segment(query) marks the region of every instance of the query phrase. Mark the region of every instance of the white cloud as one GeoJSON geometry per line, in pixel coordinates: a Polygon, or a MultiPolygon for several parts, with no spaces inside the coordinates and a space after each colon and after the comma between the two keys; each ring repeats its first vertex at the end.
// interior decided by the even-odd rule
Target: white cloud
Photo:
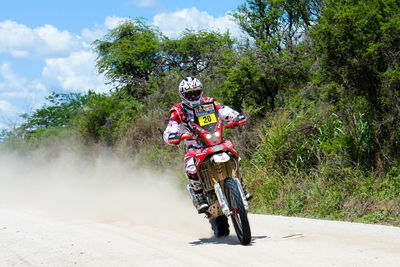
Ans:
{"type": "Polygon", "coordinates": [[[191,29],[202,30],[212,30],[219,31],[223,33],[229,30],[233,36],[240,36],[240,30],[238,26],[231,20],[228,14],[222,17],[215,18],[206,12],[204,11],[200,11],[195,7],[187,8],[170,13],[161,13],[154,16],[153,23],[155,26],[159,27],[162,32],[166,35],[170,37],[177,37],[187,28],[191,29]]]}
{"type": "MultiPolygon", "coordinates": [[[[94,40],[104,37],[108,30],[114,28],[127,19],[113,15],[106,17],[103,25],[96,25],[90,29],[82,29],[81,34],[77,35],[65,30],[61,30],[48,24],[32,28],[12,20],[0,21],[0,54],[7,54],[14,58],[30,60],[35,59],[31,62],[41,62],[38,66],[42,68],[41,64],[45,63],[41,76],[33,79],[29,79],[15,73],[21,73],[21,69],[14,72],[10,62],[0,62],[0,128],[5,124],[2,118],[5,114],[9,115],[31,111],[43,104],[50,91],[57,90],[80,92],[85,92],[90,89],[100,92],[108,92],[110,87],[105,85],[103,76],[97,75],[95,68],[96,56],[92,50],[91,44],[94,40]]],[[[228,30],[235,35],[239,30],[235,24],[229,20],[228,15],[216,18],[206,12],[202,12],[193,7],[189,9],[184,9],[169,13],[161,13],[153,17],[153,25],[158,26],[163,33],[172,37],[176,37],[187,28],[224,31],[228,30]]],[[[134,0],[134,4],[140,7],[153,7],[158,4],[157,0],[134,0]]]]}
{"type": "Polygon", "coordinates": [[[13,72],[11,68],[11,63],[7,62],[3,62],[0,66],[0,77],[2,77],[4,81],[0,83],[0,93],[3,93],[4,91],[11,90],[13,91],[22,89],[21,88],[23,83],[24,83],[24,79],[22,79],[15,74],[13,72]]]}
{"type": "Polygon", "coordinates": [[[109,92],[109,87],[105,85],[101,76],[97,76],[95,72],[95,63],[96,57],[91,51],[80,51],[71,53],[68,57],[46,59],[46,65],[42,73],[44,81],[50,86],[57,86],[66,91],[81,92],[85,92],[90,89],[100,92],[109,92]]]}
{"type": "MultiPolygon", "coordinates": [[[[108,92],[110,87],[105,84],[103,76],[97,74],[95,68],[96,57],[90,45],[93,41],[104,36],[110,28],[117,26],[124,19],[114,16],[106,17],[104,25],[97,25],[92,29],[83,29],[81,35],[75,35],[67,31],[62,31],[51,25],[46,25],[34,28],[30,28],[25,25],[9,20],[0,22],[0,53],[9,54],[14,58],[30,60],[34,58],[36,63],[41,61],[45,63],[41,76],[31,79],[17,74],[13,71],[11,62],[0,61],[0,129],[10,121],[16,121],[20,113],[31,112],[44,104],[45,98],[53,90],[61,90],[65,92],[85,92],[90,89],[99,92],[108,92]]],[[[22,70],[17,70],[19,74],[22,70]]]]}
{"type": "Polygon", "coordinates": [[[79,36],[74,35],[66,31],[60,31],[52,25],[46,25],[35,28],[31,28],[13,21],[8,20],[6,21],[0,22],[0,52],[9,53],[14,57],[19,58],[27,58],[31,56],[38,58],[44,58],[50,56],[61,55],[65,55],[71,51],[81,49],[82,45],[79,36]]]}
{"type": "Polygon", "coordinates": [[[61,31],[55,27],[47,24],[41,27],[31,28],[13,21],[6,21],[0,22],[0,52],[8,54],[15,58],[28,58],[33,55],[38,59],[42,58],[46,65],[42,71],[42,76],[32,81],[28,81],[26,78],[15,75],[11,68],[10,63],[3,63],[0,67],[0,78],[2,77],[3,81],[0,80],[0,97],[17,98],[22,98],[39,91],[41,95],[43,91],[55,90],[76,91],[83,92],[91,89],[100,92],[108,91],[109,87],[105,85],[102,76],[98,76],[95,70],[95,56],[90,45],[93,41],[104,36],[110,28],[117,26],[124,19],[116,16],[110,16],[105,19],[104,25],[98,25],[92,29],[83,29],[81,35],[83,36],[74,35],[67,31],[61,31]]]}
{"type": "Polygon", "coordinates": [[[52,53],[61,54],[69,53],[72,50],[81,49],[81,44],[78,36],[73,35],[67,31],[60,31],[52,25],[44,25],[44,26],[36,28],[32,31],[37,35],[40,42],[44,44],[44,48],[40,49],[42,53],[46,53],[42,50],[51,48],[50,49],[52,53]]]}
{"type": "Polygon", "coordinates": [[[7,20],[7,21],[0,22],[0,52],[6,52],[12,49],[17,49],[29,47],[35,43],[35,35],[33,31],[28,27],[22,24],[18,24],[17,22],[7,20]]]}
{"type": "Polygon", "coordinates": [[[89,47],[91,43],[97,39],[101,39],[109,32],[107,31],[116,27],[126,20],[129,18],[127,18],[119,17],[114,15],[112,16],[107,16],[103,25],[97,25],[92,29],[88,29],[86,28],[81,31],[81,37],[80,35],[81,40],[85,45],[85,46],[89,47]]]}
{"type": "Polygon", "coordinates": [[[88,29],[86,28],[81,31],[81,34],[82,42],[84,42],[85,46],[90,46],[91,43],[95,40],[103,37],[107,32],[105,28],[103,26],[102,28],[98,27],[99,28],[92,29],[88,29]]]}
{"type": "Polygon", "coordinates": [[[16,112],[17,110],[10,102],[2,100],[0,100],[0,113],[4,115],[9,115],[16,112]]]}
{"type": "Polygon", "coordinates": [[[115,16],[107,16],[104,24],[107,29],[112,29],[116,27],[123,22],[129,18],[126,18],[120,17],[113,15],[115,16]]]}
{"type": "Polygon", "coordinates": [[[17,124],[20,120],[19,115],[23,113],[27,113],[40,107],[44,102],[48,92],[45,86],[38,80],[34,80],[30,81],[23,77],[14,73],[9,62],[2,62],[0,65],[0,129],[8,126],[17,124]]]}
{"type": "Polygon", "coordinates": [[[18,113],[19,115],[18,109],[8,101],[0,100],[0,130],[4,128],[8,128],[8,127],[16,124],[19,120],[18,113]]]}
{"type": "Polygon", "coordinates": [[[29,52],[25,50],[11,50],[10,52],[13,57],[16,58],[28,58],[29,56],[29,52]]]}
{"type": "Polygon", "coordinates": [[[45,86],[38,80],[34,80],[30,81],[27,79],[14,73],[9,62],[3,62],[0,66],[0,101],[10,100],[26,100],[29,102],[34,103],[39,101],[46,96],[48,92],[45,86]]]}

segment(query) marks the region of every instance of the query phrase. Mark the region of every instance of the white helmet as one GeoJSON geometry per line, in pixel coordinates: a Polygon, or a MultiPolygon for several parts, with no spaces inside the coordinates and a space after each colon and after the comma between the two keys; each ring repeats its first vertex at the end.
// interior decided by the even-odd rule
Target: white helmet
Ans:
{"type": "Polygon", "coordinates": [[[197,79],[193,77],[187,77],[183,79],[179,85],[179,94],[181,99],[184,104],[191,108],[195,106],[200,104],[202,100],[203,91],[203,87],[201,82],[197,79]]]}

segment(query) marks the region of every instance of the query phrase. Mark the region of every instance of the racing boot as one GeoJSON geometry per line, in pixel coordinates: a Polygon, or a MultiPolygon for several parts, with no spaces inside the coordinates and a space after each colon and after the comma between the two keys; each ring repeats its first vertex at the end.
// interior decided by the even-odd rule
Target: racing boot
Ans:
{"type": "Polygon", "coordinates": [[[253,195],[244,188],[243,187],[244,194],[246,198],[247,201],[251,200],[253,197],[253,195]]]}
{"type": "Polygon", "coordinates": [[[253,197],[253,195],[249,192],[246,190],[246,186],[244,185],[242,181],[241,182],[244,194],[245,197],[247,201],[251,200],[253,197]]]}
{"type": "Polygon", "coordinates": [[[199,214],[200,213],[205,213],[207,210],[209,206],[204,195],[200,180],[196,177],[188,176],[189,180],[190,188],[192,192],[193,200],[193,204],[196,208],[199,214]]]}

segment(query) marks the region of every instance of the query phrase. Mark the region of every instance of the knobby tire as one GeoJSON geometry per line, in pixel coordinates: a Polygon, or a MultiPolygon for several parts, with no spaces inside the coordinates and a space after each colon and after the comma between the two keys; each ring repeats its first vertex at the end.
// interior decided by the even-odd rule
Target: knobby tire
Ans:
{"type": "Polygon", "coordinates": [[[220,237],[224,237],[229,235],[229,226],[227,217],[224,215],[218,217],[217,218],[210,221],[212,229],[214,233],[215,237],[220,238],[220,237]]]}
{"type": "Polygon", "coordinates": [[[237,236],[242,245],[248,245],[251,241],[251,232],[246,210],[245,210],[239,190],[235,181],[231,178],[227,178],[225,181],[225,192],[228,203],[230,209],[232,214],[231,213],[232,222],[234,226],[237,236]]]}

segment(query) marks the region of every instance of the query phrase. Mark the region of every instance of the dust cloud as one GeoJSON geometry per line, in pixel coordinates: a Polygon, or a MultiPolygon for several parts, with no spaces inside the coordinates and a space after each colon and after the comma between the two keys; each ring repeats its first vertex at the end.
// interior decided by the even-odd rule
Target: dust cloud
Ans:
{"type": "Polygon", "coordinates": [[[103,223],[123,222],[133,225],[148,225],[176,230],[185,229],[189,231],[202,229],[204,232],[206,220],[197,214],[183,185],[177,178],[159,171],[144,167],[139,162],[123,161],[107,150],[99,149],[94,153],[83,153],[72,150],[62,150],[58,148],[33,153],[29,156],[12,153],[0,153],[0,208],[27,212],[43,216],[48,216],[65,221],[76,222],[98,222],[103,223]]]}

